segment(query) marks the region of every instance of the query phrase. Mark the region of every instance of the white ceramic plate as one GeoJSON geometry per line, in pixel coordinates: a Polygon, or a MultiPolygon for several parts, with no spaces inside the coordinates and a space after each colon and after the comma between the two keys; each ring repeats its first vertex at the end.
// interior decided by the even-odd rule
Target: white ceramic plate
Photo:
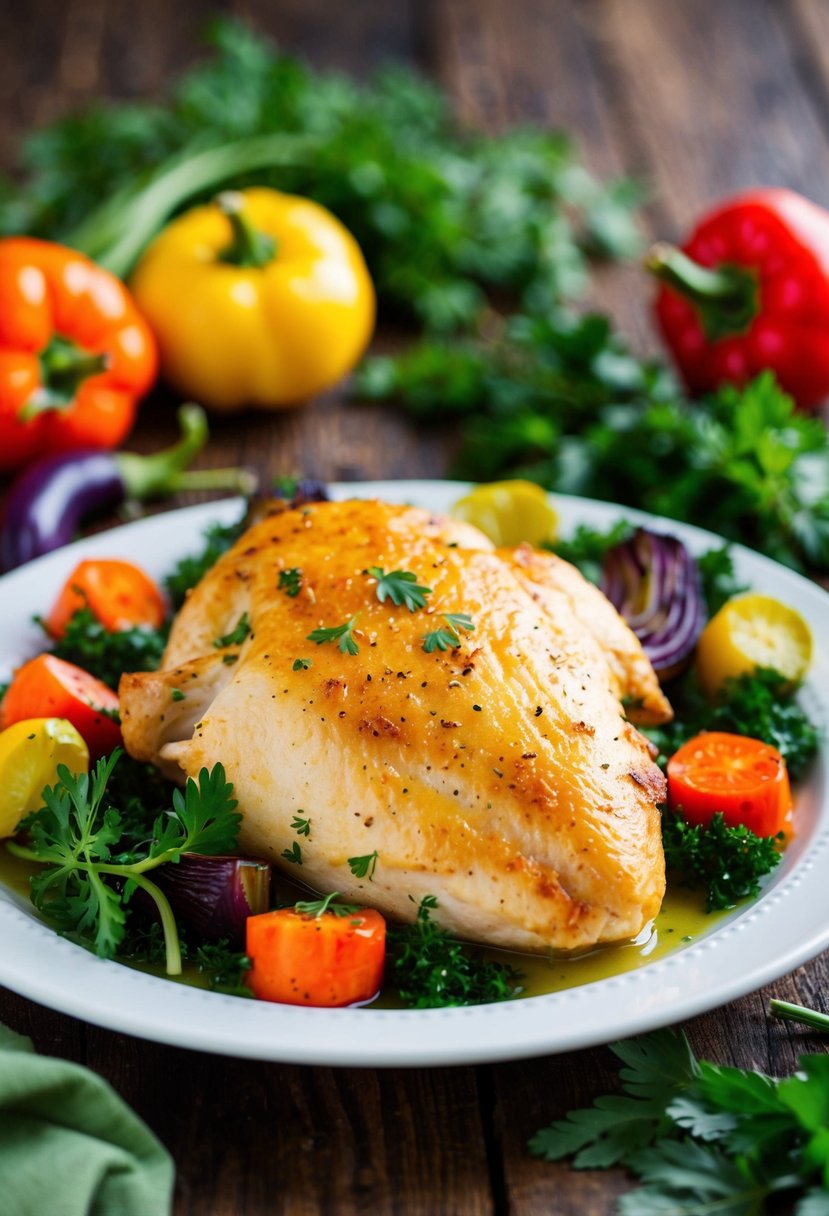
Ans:
{"type": "MultiPolygon", "coordinates": [[[[829,796],[825,752],[798,794],[796,839],[758,901],[733,913],[692,944],[638,970],[557,993],[486,1006],[420,1011],[294,1008],[216,994],[172,983],[99,958],[61,938],[36,919],[24,898],[0,888],[0,983],[35,1001],[111,1029],[162,1042],[231,1055],[297,1063],[380,1066],[456,1064],[535,1056],[593,1045],[683,1020],[754,990],[807,961],[829,946],[829,905],[826,894],[829,835],[829,796]]],[[[81,555],[127,556],[160,577],[183,554],[197,550],[206,523],[238,519],[240,504],[224,501],[157,516],[76,543],[0,579],[0,673],[5,673],[39,647],[40,635],[30,617],[46,608],[81,555]]],[[[815,585],[751,551],[735,547],[734,554],[740,580],[796,606],[813,628],[816,655],[802,701],[822,728],[829,719],[829,597],[815,585]]],[[[372,496],[445,510],[464,489],[457,482],[403,481],[337,486],[336,497],[372,496]]],[[[643,523],[645,516],[613,505],[556,497],[564,535],[581,521],[603,529],[622,515],[643,523]]],[[[681,536],[694,551],[703,552],[717,542],[709,533],[661,519],[656,526],[681,536]]]]}

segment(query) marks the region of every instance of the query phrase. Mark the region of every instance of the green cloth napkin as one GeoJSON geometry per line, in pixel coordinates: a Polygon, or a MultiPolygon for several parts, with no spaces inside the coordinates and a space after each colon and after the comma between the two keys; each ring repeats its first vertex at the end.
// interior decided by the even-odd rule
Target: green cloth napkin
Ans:
{"type": "Polygon", "coordinates": [[[78,1064],[35,1054],[30,1040],[0,1025],[0,1211],[5,1216],[165,1216],[170,1212],[174,1170],[170,1156],[146,1126],[103,1079],[78,1064]]]}

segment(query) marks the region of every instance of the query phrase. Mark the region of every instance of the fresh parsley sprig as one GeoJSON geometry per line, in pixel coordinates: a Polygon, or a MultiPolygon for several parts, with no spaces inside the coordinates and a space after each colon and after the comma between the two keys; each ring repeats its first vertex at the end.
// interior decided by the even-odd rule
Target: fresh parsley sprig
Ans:
{"type": "Polygon", "coordinates": [[[826,1136],[826,1111],[829,1106],[829,1056],[802,1056],[796,1074],[781,1081],[758,1071],[744,1070],[696,1060],[683,1033],[666,1030],[611,1046],[621,1061],[622,1093],[598,1097],[591,1108],[574,1111],[538,1133],[529,1143],[530,1153],[553,1162],[572,1156],[574,1168],[606,1168],[621,1164],[642,1181],[644,1186],[622,1196],[617,1209],[620,1216],[665,1216],[669,1213],[697,1214],[717,1212],[721,1216],[759,1216],[778,1195],[799,1216],[824,1216],[829,1188],[829,1142],[826,1136]]]}
{"type": "Polygon", "coordinates": [[[355,915],[360,909],[355,905],[338,902],[339,893],[335,891],[330,893],[322,899],[314,901],[299,901],[293,905],[293,909],[299,914],[317,919],[326,913],[330,913],[336,916],[342,917],[355,915]]]}
{"type": "Polygon", "coordinates": [[[300,568],[296,567],[279,571],[278,584],[278,589],[283,591],[291,598],[295,598],[299,595],[302,585],[302,572],[300,568]]]}
{"type": "Polygon", "coordinates": [[[359,646],[353,636],[353,632],[357,619],[357,614],[339,626],[315,628],[305,639],[320,645],[334,641],[338,641],[338,649],[343,653],[347,653],[353,656],[359,652],[359,646]]]}
{"type": "Polygon", "coordinates": [[[360,856],[348,857],[347,863],[353,876],[360,878],[368,877],[369,881],[373,881],[373,878],[379,858],[379,853],[375,850],[370,854],[360,856]]]}
{"type": "Polygon", "coordinates": [[[235,627],[225,635],[219,637],[214,640],[213,645],[218,649],[234,646],[242,644],[251,632],[251,627],[247,612],[243,612],[240,617],[235,627]]]}
{"type": "Polygon", "coordinates": [[[366,573],[377,580],[375,589],[377,598],[383,604],[388,598],[396,606],[405,605],[411,613],[426,607],[426,596],[432,593],[432,589],[417,582],[417,575],[410,571],[396,570],[387,573],[380,567],[372,566],[367,569],[366,573]]]}
{"type": "Polygon", "coordinates": [[[44,807],[25,818],[21,826],[28,834],[28,845],[10,841],[6,846],[13,855],[45,866],[31,878],[32,899],[36,907],[63,932],[92,945],[100,957],[111,958],[123,940],[130,896],[136,887],[142,888],[155,903],[162,923],[168,974],[180,974],[181,958],[177,928],[170,904],[160,888],[144,875],[162,864],[176,863],[184,852],[219,854],[234,850],[241,819],[222,765],[200,771],[198,783],[189,777],[184,791],[173,792],[172,808],[157,817],[148,840],[126,852],[118,848],[124,840],[125,824],[120,810],[107,797],[107,785],[122,753],[117,749],[109,758],[98,761],[91,774],[73,775],[64,765],[58,765],[58,784],[43,791],[44,807]]]}
{"type": "Polygon", "coordinates": [[[468,614],[460,613],[442,614],[442,619],[446,622],[446,626],[427,632],[423,638],[423,648],[426,653],[432,653],[436,650],[444,651],[460,648],[461,640],[457,630],[474,631],[475,627],[471,618],[468,614]]]}

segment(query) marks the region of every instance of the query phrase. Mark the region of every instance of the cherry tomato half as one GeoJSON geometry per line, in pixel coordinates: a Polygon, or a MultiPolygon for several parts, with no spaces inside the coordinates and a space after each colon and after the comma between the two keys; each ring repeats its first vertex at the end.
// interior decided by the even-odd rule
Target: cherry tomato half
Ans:
{"type": "Polygon", "coordinates": [[[41,654],[25,664],[16,671],[0,706],[0,726],[4,729],[21,720],[39,717],[62,718],[71,722],[88,746],[91,758],[96,759],[110,752],[121,743],[121,726],[108,714],[118,709],[118,698],[110,688],[82,669],[50,654],[41,654]]]}
{"type": "Polygon", "coordinates": [[[669,760],[667,767],[669,805],[690,823],[707,826],[716,812],[721,812],[728,826],[744,825],[759,836],[772,836],[788,829],[793,804],[785,760],[776,748],[759,740],[723,732],[705,732],[686,742],[669,760]]]}

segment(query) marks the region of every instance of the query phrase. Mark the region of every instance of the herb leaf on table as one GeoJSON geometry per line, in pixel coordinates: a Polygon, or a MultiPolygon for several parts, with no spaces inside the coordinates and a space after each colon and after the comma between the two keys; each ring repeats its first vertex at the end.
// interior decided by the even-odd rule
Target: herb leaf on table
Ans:
{"type": "Polygon", "coordinates": [[[572,1112],[536,1134],[528,1144],[531,1154],[553,1161],[572,1156],[574,1168],[603,1168],[622,1164],[644,1184],[621,1197],[617,1210],[621,1216],[698,1216],[715,1211],[733,1216],[761,1216],[770,1198],[780,1195],[797,1204],[797,1215],[825,1213],[829,1179],[829,1158],[825,1129],[829,1106],[829,1056],[807,1056],[800,1059],[798,1073],[779,1081],[758,1071],[724,1067],[695,1059],[683,1033],[667,1030],[610,1046],[622,1062],[622,1093],[598,1097],[591,1108],[572,1112]]]}

